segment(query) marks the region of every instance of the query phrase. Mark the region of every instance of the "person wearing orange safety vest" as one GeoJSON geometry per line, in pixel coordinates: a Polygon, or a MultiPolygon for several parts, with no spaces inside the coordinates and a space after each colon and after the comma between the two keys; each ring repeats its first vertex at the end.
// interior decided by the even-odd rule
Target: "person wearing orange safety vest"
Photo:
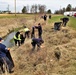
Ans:
{"type": "Polygon", "coordinates": [[[29,28],[28,28],[25,26],[24,26],[25,38],[28,37],[29,39],[29,35],[30,31],[29,28]]]}
{"type": "Polygon", "coordinates": [[[16,46],[18,44],[19,47],[20,45],[21,40],[20,36],[20,32],[17,32],[14,36],[14,41],[16,46]]]}

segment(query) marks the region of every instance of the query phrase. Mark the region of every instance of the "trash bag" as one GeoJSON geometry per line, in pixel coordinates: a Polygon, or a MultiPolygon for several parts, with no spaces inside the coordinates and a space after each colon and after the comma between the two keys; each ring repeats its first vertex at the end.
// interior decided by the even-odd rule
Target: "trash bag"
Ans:
{"type": "Polygon", "coordinates": [[[12,63],[12,64],[14,68],[14,63],[10,53],[10,51],[8,51],[6,55],[8,58],[12,63]]]}

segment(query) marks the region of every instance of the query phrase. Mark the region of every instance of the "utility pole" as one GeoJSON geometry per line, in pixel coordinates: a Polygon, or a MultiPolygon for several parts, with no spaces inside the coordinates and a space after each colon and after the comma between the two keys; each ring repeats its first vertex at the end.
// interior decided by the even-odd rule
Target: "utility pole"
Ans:
{"type": "Polygon", "coordinates": [[[9,5],[8,3],[7,11],[9,12],[9,5]]]}
{"type": "Polygon", "coordinates": [[[9,3],[7,7],[7,11],[9,14],[9,3]]]}
{"type": "Polygon", "coordinates": [[[7,8],[8,13],[10,13],[9,8],[9,3],[8,6],[8,10],[7,8]]]}
{"type": "Polygon", "coordinates": [[[62,13],[61,6],[60,7],[60,15],[62,13]]]}
{"type": "Polygon", "coordinates": [[[16,15],[16,0],[15,1],[15,17],[16,15]]]}

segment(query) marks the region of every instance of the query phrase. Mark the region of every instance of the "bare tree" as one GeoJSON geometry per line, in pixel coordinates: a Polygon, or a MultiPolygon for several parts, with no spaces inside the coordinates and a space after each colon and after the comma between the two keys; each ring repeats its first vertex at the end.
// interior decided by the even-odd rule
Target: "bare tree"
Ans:
{"type": "Polygon", "coordinates": [[[35,12],[35,8],[34,5],[32,5],[30,10],[32,14],[33,13],[35,12]]]}
{"type": "Polygon", "coordinates": [[[35,13],[37,13],[37,8],[39,7],[35,4],[34,8],[35,6],[35,13]]]}
{"type": "Polygon", "coordinates": [[[76,7],[71,9],[73,10],[71,11],[76,11],[76,7]]]}
{"type": "Polygon", "coordinates": [[[29,11],[29,5],[26,6],[27,14],[29,11]]]}
{"type": "Polygon", "coordinates": [[[40,5],[34,4],[36,5],[32,5],[30,10],[32,14],[33,13],[38,13],[39,10],[39,13],[45,13],[46,7],[47,6],[43,5],[38,4],[40,5]]]}
{"type": "Polygon", "coordinates": [[[30,11],[31,9],[31,13],[37,13],[37,7],[39,7],[35,4],[36,5],[32,5],[30,11]]]}
{"type": "Polygon", "coordinates": [[[46,7],[45,5],[38,5],[39,14],[40,13],[45,13],[46,7]]]}

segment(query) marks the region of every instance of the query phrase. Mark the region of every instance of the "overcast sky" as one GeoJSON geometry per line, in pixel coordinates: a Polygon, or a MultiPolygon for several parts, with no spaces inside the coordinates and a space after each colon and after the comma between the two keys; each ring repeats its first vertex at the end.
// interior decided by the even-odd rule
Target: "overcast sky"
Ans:
{"type": "MultiPolygon", "coordinates": [[[[21,11],[24,5],[25,6],[29,5],[30,6],[34,4],[39,4],[46,5],[47,8],[45,9],[51,9],[52,12],[56,11],[54,10],[59,10],[60,8],[67,7],[68,4],[71,4],[73,6],[71,7],[76,7],[76,0],[16,0],[16,5],[17,4],[16,6],[17,12],[21,12],[21,11]]],[[[13,12],[14,12],[14,2],[15,0],[0,0],[0,10],[7,10],[8,8],[8,4],[9,6],[9,10],[13,12]]]]}

